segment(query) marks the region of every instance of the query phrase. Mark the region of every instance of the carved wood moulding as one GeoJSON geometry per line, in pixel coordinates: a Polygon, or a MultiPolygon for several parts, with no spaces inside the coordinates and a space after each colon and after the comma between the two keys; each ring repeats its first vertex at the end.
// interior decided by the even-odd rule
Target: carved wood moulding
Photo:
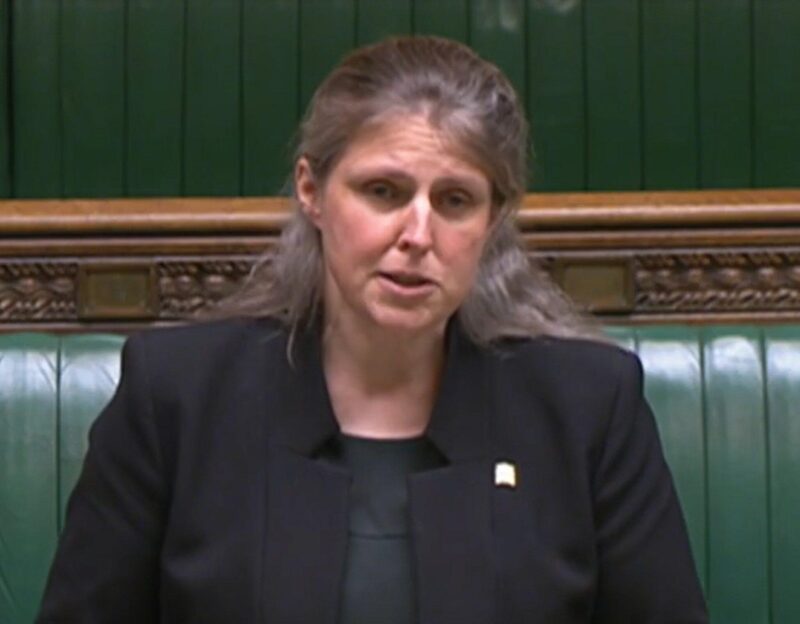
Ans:
{"type": "Polygon", "coordinates": [[[0,262],[0,320],[29,320],[76,319],[78,261],[62,262],[0,262]]]}
{"type": "Polygon", "coordinates": [[[158,279],[159,317],[164,318],[181,318],[195,313],[206,307],[214,304],[233,292],[242,283],[249,273],[254,263],[253,258],[205,260],[202,259],[170,260],[161,259],[156,263],[158,279]]]}
{"type": "Polygon", "coordinates": [[[767,311],[800,310],[800,250],[767,251],[756,250],[711,253],[655,254],[638,256],[635,260],[634,275],[636,294],[635,308],[638,313],[678,311],[682,312],[767,311]]]}
{"type": "Polygon", "coordinates": [[[89,320],[108,320],[147,321],[157,319],[175,320],[188,317],[207,305],[215,303],[230,293],[244,280],[254,262],[252,258],[189,258],[142,260],[122,263],[113,258],[86,261],[77,258],[69,261],[57,262],[0,259],[0,322],[50,321],[75,322],[89,320]]]}
{"type": "Polygon", "coordinates": [[[560,254],[548,256],[555,266],[562,265],[584,269],[594,266],[613,268],[615,262],[629,262],[626,270],[631,282],[627,290],[629,297],[625,303],[614,306],[593,305],[592,297],[574,289],[556,274],[556,279],[575,299],[585,302],[589,308],[601,313],[618,312],[631,315],[706,314],[716,315],[733,312],[748,313],[756,320],[761,316],[776,312],[800,311],[800,248],[767,250],[758,249],[710,249],[661,252],[621,252],[601,256],[593,255],[560,254]]]}
{"type": "MultiPolygon", "coordinates": [[[[770,191],[529,195],[518,218],[524,239],[545,269],[570,295],[598,314],[635,321],[800,319],[800,190],[770,191]]],[[[272,245],[291,208],[286,199],[162,199],[158,200],[0,201],[0,331],[49,325],[69,328],[108,323],[132,326],[184,319],[224,298],[241,284],[262,251],[272,245]]]]}
{"type": "MultiPolygon", "coordinates": [[[[754,318],[776,312],[800,312],[800,249],[763,251],[759,249],[745,250],[709,250],[700,251],[635,253],[622,251],[612,255],[550,253],[540,258],[542,265],[569,294],[597,313],[611,315],[694,315],[730,313],[748,313],[754,318]]],[[[0,318],[1,322],[116,320],[138,321],[175,320],[186,318],[219,301],[236,289],[248,275],[255,257],[157,258],[131,266],[111,259],[85,261],[43,262],[0,259],[0,318]],[[109,281],[94,285],[88,280],[100,273],[109,281]],[[146,282],[150,271],[154,274],[152,287],[146,282]],[[143,276],[138,285],[135,278],[143,276]]]]}

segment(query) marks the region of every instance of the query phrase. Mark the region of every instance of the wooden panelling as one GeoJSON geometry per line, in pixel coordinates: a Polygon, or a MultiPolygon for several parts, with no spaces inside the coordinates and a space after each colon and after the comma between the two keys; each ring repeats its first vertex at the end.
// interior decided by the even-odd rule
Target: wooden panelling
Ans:
{"type": "Polygon", "coordinates": [[[240,56],[241,26],[242,19],[240,3],[227,0],[188,0],[186,4],[186,47],[184,103],[184,174],[182,194],[193,196],[228,196],[241,194],[241,141],[242,137],[240,56]]]}
{"type": "Polygon", "coordinates": [[[525,58],[526,42],[526,21],[525,0],[471,0],[469,43],[479,54],[499,66],[506,74],[524,101],[526,93],[525,58]]]}
{"type": "Polygon", "coordinates": [[[800,4],[794,0],[753,0],[753,12],[755,120],[754,131],[755,187],[800,185],[800,153],[797,148],[800,143],[800,4]]]}
{"type": "Polygon", "coordinates": [[[300,110],[304,110],[315,89],[327,74],[346,53],[355,46],[356,36],[356,11],[355,0],[313,0],[300,3],[299,88],[299,98],[300,110]]]}
{"type": "Polygon", "coordinates": [[[526,76],[527,84],[527,110],[530,117],[533,149],[530,184],[539,191],[582,190],[586,188],[586,154],[585,150],[586,122],[583,42],[583,18],[580,3],[565,3],[562,8],[557,3],[528,0],[526,76]]]}
{"type": "MultiPolygon", "coordinates": [[[[744,191],[643,193],[549,194],[528,195],[517,219],[525,244],[564,289],[587,309],[606,317],[635,322],[749,320],[800,318],[800,190],[744,191]]],[[[152,199],[42,201],[16,200],[0,202],[0,320],[8,328],[26,323],[62,323],[119,319],[133,323],[177,320],[236,289],[257,257],[275,243],[292,206],[287,198],[152,199]],[[101,277],[86,281],[87,274],[101,277]]]]}
{"type": "Polygon", "coordinates": [[[641,40],[639,25],[641,10],[639,0],[610,0],[604,3],[585,3],[585,66],[587,190],[633,190],[641,188],[643,179],[642,156],[642,124],[640,58],[641,40]]]}
{"type": "MultiPolygon", "coordinates": [[[[674,231],[686,235],[708,228],[725,228],[745,240],[747,236],[757,236],[760,228],[783,226],[787,232],[800,225],[800,190],[746,190],[742,191],[688,191],[666,192],[528,194],[516,218],[520,230],[533,241],[547,240],[551,234],[571,232],[586,237],[588,247],[593,247],[592,236],[596,234],[612,237],[628,232],[649,231],[662,246],[665,242],[657,236],[657,231],[674,231]]],[[[243,233],[273,235],[285,224],[291,209],[291,199],[278,197],[236,198],[172,198],[93,200],[8,200],[0,202],[0,235],[21,234],[27,235],[128,233],[187,234],[243,233]]],[[[644,239],[640,243],[646,247],[652,240],[644,239]]]]}
{"type": "Polygon", "coordinates": [[[696,26],[695,17],[697,0],[649,0],[641,3],[642,39],[642,80],[644,189],[689,189],[698,187],[699,176],[695,62],[696,26]]]}
{"type": "Polygon", "coordinates": [[[447,37],[462,41],[468,41],[468,27],[469,21],[468,0],[428,0],[424,2],[417,1],[412,2],[412,14],[414,32],[418,34],[427,34],[447,37]]]}
{"type": "Polygon", "coordinates": [[[10,60],[8,56],[9,44],[9,16],[10,12],[7,3],[1,3],[0,8],[0,198],[13,196],[11,184],[10,153],[11,146],[10,139],[9,83],[8,78],[9,74],[10,60]]]}
{"type": "MultiPolygon", "coordinates": [[[[12,8],[12,84],[10,98],[14,114],[10,120],[13,130],[13,175],[14,197],[63,197],[63,143],[59,43],[61,24],[61,3],[48,0],[29,0],[25,2],[14,2],[12,8]]],[[[3,6],[8,7],[9,3],[4,1],[3,6]]]]}
{"type": "Polygon", "coordinates": [[[125,4],[123,0],[71,0],[58,4],[61,8],[61,21],[59,55],[62,138],[63,193],[69,197],[126,196],[125,171],[125,47],[125,4]]]}
{"type": "Polygon", "coordinates": [[[184,26],[185,0],[138,0],[127,3],[126,54],[126,156],[127,194],[134,196],[161,196],[180,195],[182,190],[184,51],[184,26]]]}
{"type": "Polygon", "coordinates": [[[752,93],[752,42],[750,26],[751,0],[704,0],[697,3],[698,19],[697,46],[699,145],[701,179],[700,186],[704,188],[747,187],[752,184],[752,122],[753,116],[752,93]]]}
{"type": "Polygon", "coordinates": [[[532,129],[531,189],[541,192],[800,186],[800,4],[794,0],[464,0],[162,0],[27,0],[1,4],[11,52],[9,93],[0,102],[10,129],[1,142],[7,154],[0,194],[14,197],[181,196],[277,195],[285,191],[293,135],[313,91],[330,69],[353,47],[391,34],[434,33],[467,42],[506,71],[525,102],[532,129]]]}
{"type": "Polygon", "coordinates": [[[364,45],[378,41],[388,36],[412,32],[412,0],[393,0],[389,2],[379,2],[359,0],[357,4],[356,33],[356,45],[364,45]]]}
{"type": "Polygon", "coordinates": [[[298,36],[300,0],[244,0],[242,32],[242,103],[243,125],[242,148],[242,195],[278,195],[284,192],[292,161],[292,137],[300,115],[299,102],[298,36]]]}

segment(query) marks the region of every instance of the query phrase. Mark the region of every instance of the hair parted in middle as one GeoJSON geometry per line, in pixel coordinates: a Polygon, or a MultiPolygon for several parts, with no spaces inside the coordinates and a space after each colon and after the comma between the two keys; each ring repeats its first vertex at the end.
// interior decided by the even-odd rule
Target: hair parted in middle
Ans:
{"type": "MultiPolygon", "coordinates": [[[[461,43],[434,36],[393,37],[351,52],[326,78],[313,95],[299,130],[295,159],[306,158],[316,182],[321,186],[358,131],[396,117],[423,115],[451,147],[483,171],[491,183],[494,226],[482,256],[475,283],[456,315],[464,331],[478,344],[487,345],[501,338],[534,336],[540,334],[597,337],[595,326],[582,316],[523,249],[513,218],[525,194],[527,173],[528,125],[517,94],[501,70],[461,43]]],[[[313,322],[321,310],[324,274],[320,234],[295,200],[295,207],[276,248],[260,258],[241,290],[222,305],[221,313],[279,319],[293,332],[313,322]]]]}

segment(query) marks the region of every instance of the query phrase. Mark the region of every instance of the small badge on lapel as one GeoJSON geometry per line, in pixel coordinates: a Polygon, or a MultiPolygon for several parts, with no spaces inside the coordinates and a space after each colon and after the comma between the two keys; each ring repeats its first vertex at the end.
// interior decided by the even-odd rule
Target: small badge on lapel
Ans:
{"type": "Polygon", "coordinates": [[[500,461],[495,464],[494,473],[494,482],[496,487],[504,487],[512,489],[516,488],[517,482],[517,471],[516,467],[513,463],[505,461],[500,461]]]}

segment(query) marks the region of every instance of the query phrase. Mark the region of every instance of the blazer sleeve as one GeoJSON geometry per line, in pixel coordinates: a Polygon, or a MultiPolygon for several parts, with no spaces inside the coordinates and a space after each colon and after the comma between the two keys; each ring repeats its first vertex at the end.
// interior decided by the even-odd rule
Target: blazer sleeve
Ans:
{"type": "Polygon", "coordinates": [[[49,577],[37,623],[145,623],[158,621],[158,563],[167,497],[163,468],[164,460],[149,387],[143,338],[131,337],[123,347],[121,380],[114,397],[92,426],[89,437],[89,448],[79,479],[68,504],[66,521],[49,577]]]}
{"type": "Polygon", "coordinates": [[[696,624],[708,622],[705,603],[694,565],[685,524],[669,470],[664,459],[653,415],[643,396],[643,376],[641,364],[634,355],[626,355],[621,371],[614,405],[594,478],[595,515],[599,568],[598,591],[593,621],[597,624],[696,624]]]}

